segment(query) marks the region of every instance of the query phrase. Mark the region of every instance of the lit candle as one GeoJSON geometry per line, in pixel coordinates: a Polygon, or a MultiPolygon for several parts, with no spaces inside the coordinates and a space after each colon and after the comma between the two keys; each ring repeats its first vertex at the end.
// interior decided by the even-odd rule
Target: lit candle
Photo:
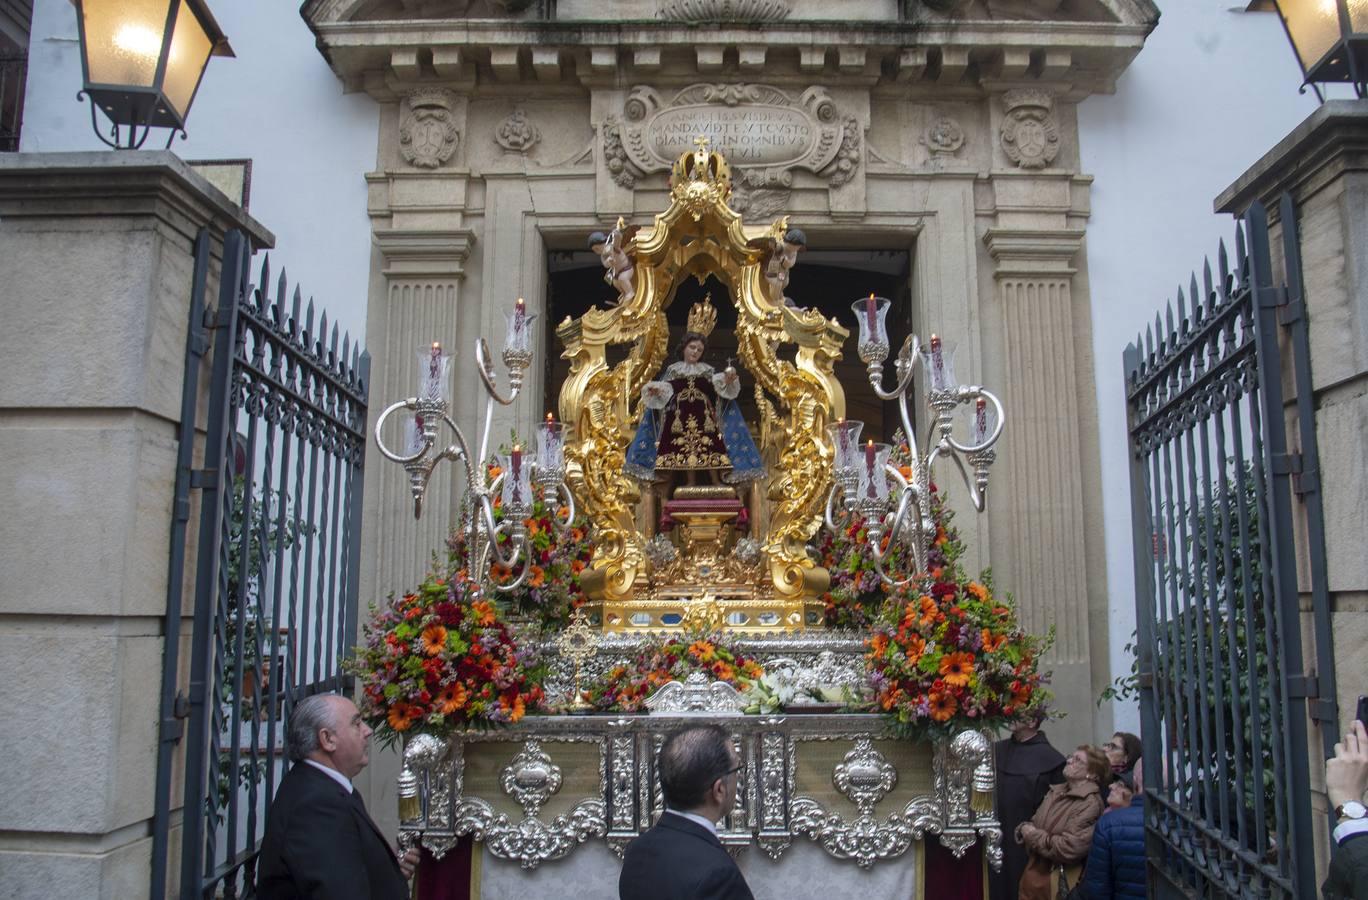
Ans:
{"type": "Polygon", "coordinates": [[[973,438],[975,444],[982,443],[987,436],[988,432],[988,428],[986,406],[986,402],[984,398],[980,397],[976,399],[974,433],[973,438]]]}
{"type": "Polygon", "coordinates": [[[874,443],[871,438],[867,443],[865,454],[867,470],[871,476],[874,474],[875,460],[875,452],[874,443]]]}
{"type": "Polygon", "coordinates": [[[876,301],[875,296],[872,292],[867,299],[866,304],[866,313],[868,330],[871,340],[875,339],[876,332],[876,301]]]}
{"type": "Polygon", "coordinates": [[[549,425],[554,424],[554,418],[552,412],[548,411],[545,417],[545,422],[549,425]]]}
{"type": "Polygon", "coordinates": [[[944,389],[944,363],[941,339],[934,332],[930,338],[930,343],[932,359],[933,379],[933,388],[944,389]]]}
{"type": "Polygon", "coordinates": [[[511,466],[513,478],[517,479],[520,473],[522,457],[522,450],[520,444],[514,444],[511,453],[511,466]]]}
{"type": "Polygon", "coordinates": [[[519,297],[516,301],[515,306],[515,329],[521,331],[525,324],[526,315],[525,308],[525,303],[523,298],[519,297]]]}
{"type": "Polygon", "coordinates": [[[444,371],[445,367],[441,344],[434,341],[426,352],[420,350],[420,394],[424,399],[433,400],[444,400],[444,371]]]}

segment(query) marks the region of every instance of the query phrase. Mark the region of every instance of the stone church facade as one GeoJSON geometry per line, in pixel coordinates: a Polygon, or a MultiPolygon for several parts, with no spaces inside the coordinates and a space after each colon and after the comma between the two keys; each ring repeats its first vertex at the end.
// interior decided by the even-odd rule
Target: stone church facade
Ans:
{"type": "MultiPolygon", "coordinates": [[[[374,357],[372,409],[412,394],[416,351],[434,339],[457,349],[455,414],[464,427],[475,431],[483,414],[469,385],[475,336],[499,337],[512,299],[523,296],[549,329],[550,255],[584,249],[586,236],[617,221],[645,223],[666,206],[668,166],[700,133],[728,155],[736,172],[733,205],[754,225],[784,214],[807,233],[810,249],[878,247],[907,253],[909,274],[896,300],[913,328],[959,339],[962,380],[988,385],[1002,396],[1009,417],[984,516],[960,516],[966,537],[1002,587],[1016,595],[1028,628],[1058,633],[1052,660],[1059,709],[1072,714],[1054,729],[1061,747],[1110,729],[1093,700],[1110,679],[1101,492],[1125,474],[1100,471],[1087,265],[1090,178],[1079,164],[1077,104],[1092,93],[1109,92],[1157,22],[1150,0],[580,0],[309,0],[302,9],[323,54],[348,90],[365,92],[381,106],[375,169],[365,175],[373,237],[366,341],[374,357]]],[[[417,580],[445,536],[458,494],[450,470],[434,477],[423,520],[413,520],[404,473],[374,455],[367,482],[361,595],[374,598],[417,580]]],[[[494,429],[527,428],[550,406],[552,369],[534,366],[521,398],[494,429]]],[[[853,281],[844,303],[863,293],[853,281]]]]}

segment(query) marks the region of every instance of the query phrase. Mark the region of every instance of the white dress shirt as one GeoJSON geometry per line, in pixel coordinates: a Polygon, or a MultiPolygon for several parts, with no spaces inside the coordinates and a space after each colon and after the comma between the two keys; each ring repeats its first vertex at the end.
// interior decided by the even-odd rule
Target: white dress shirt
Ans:
{"type": "Polygon", "coordinates": [[[693,813],[669,809],[664,812],[690,820],[706,828],[709,832],[715,836],[717,835],[716,823],[710,821],[704,817],[693,813]]]}
{"type": "Polygon", "coordinates": [[[349,795],[353,790],[353,786],[350,780],[344,775],[338,771],[322,764],[314,760],[305,758],[302,762],[311,766],[323,772],[345,788],[349,795]]]}

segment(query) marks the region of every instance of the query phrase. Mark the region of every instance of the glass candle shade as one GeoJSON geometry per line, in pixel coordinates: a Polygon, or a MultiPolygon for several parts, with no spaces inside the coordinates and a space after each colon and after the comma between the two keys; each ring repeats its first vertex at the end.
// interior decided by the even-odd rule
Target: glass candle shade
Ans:
{"type": "Polygon", "coordinates": [[[889,486],[885,468],[893,448],[890,444],[867,442],[862,449],[858,468],[859,474],[859,496],[864,499],[875,499],[886,502],[889,494],[889,486]]]}
{"type": "Polygon", "coordinates": [[[859,351],[862,358],[868,355],[886,357],[889,344],[889,340],[886,326],[886,319],[891,303],[888,298],[871,295],[854,302],[850,308],[855,315],[859,329],[859,351]]]}
{"type": "Polygon", "coordinates": [[[446,401],[449,391],[450,356],[443,352],[440,343],[433,343],[430,348],[426,348],[418,353],[418,359],[420,375],[418,396],[420,400],[446,401]]]}
{"type": "Polygon", "coordinates": [[[541,474],[545,475],[562,470],[564,465],[564,425],[548,419],[537,426],[537,452],[536,461],[541,474]]]}
{"type": "Polygon", "coordinates": [[[505,509],[529,511],[532,503],[531,482],[532,467],[524,462],[522,449],[516,444],[510,454],[499,454],[500,462],[504,472],[501,495],[505,509]]]}
{"type": "Polygon", "coordinates": [[[531,344],[532,324],[538,315],[527,312],[525,303],[519,299],[511,313],[507,314],[507,329],[504,349],[506,353],[531,353],[531,344]]]}
{"type": "Polygon", "coordinates": [[[426,447],[424,420],[422,416],[417,414],[406,424],[408,455],[420,454],[426,447]]]}
{"type": "Polygon", "coordinates": [[[997,415],[996,406],[981,396],[975,400],[971,417],[969,433],[970,445],[975,447],[983,445],[993,434],[997,427],[997,415]]]}
{"type": "Polygon", "coordinates": [[[936,391],[952,391],[957,385],[953,369],[955,346],[952,342],[942,340],[933,334],[931,340],[920,348],[924,372],[930,389],[936,391]]]}
{"type": "Polygon", "coordinates": [[[834,466],[837,472],[854,470],[861,461],[862,446],[859,439],[865,423],[857,420],[841,420],[827,427],[834,450],[834,466]]]}

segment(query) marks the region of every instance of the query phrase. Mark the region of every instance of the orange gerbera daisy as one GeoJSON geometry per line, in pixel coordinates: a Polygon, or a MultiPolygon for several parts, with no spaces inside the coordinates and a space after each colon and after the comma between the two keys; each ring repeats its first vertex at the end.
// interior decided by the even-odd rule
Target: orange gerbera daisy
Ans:
{"type": "Polygon", "coordinates": [[[526,709],[525,702],[522,695],[517,695],[510,713],[510,721],[516,723],[525,715],[526,709]]]}
{"type": "Polygon", "coordinates": [[[704,640],[696,640],[688,647],[688,652],[701,662],[706,663],[711,662],[716,656],[715,647],[711,642],[704,640]]]}
{"type": "Polygon", "coordinates": [[[883,709],[887,711],[893,709],[903,697],[904,693],[900,687],[884,694],[880,699],[880,703],[883,709]]]}
{"type": "Polygon", "coordinates": [[[882,633],[876,633],[871,638],[869,642],[871,655],[876,659],[883,656],[887,649],[888,643],[888,637],[882,633]]]}
{"type": "Polygon", "coordinates": [[[427,626],[421,634],[421,643],[424,653],[430,656],[437,656],[445,646],[447,638],[447,629],[439,623],[434,623],[427,626]]]}
{"type": "Polygon", "coordinates": [[[953,686],[964,686],[968,684],[973,669],[975,658],[973,654],[968,652],[948,653],[942,658],[939,671],[946,684],[953,686]]]}
{"type": "Polygon", "coordinates": [[[496,614],[491,604],[486,601],[478,600],[471,604],[471,610],[475,617],[478,624],[482,626],[486,626],[493,625],[496,620],[496,614]]]}
{"type": "Polygon", "coordinates": [[[460,710],[465,704],[469,694],[463,684],[456,683],[445,685],[438,693],[435,701],[436,709],[444,715],[450,715],[460,710]]]}
{"type": "Polygon", "coordinates": [[[932,720],[939,722],[945,722],[953,716],[957,709],[957,702],[952,694],[947,693],[933,692],[929,695],[930,712],[932,720]]]}
{"type": "Polygon", "coordinates": [[[1007,638],[1005,634],[994,636],[990,630],[986,628],[982,630],[982,639],[983,647],[986,652],[995,652],[1005,643],[1007,638]]]}
{"type": "Polygon", "coordinates": [[[969,593],[981,601],[987,601],[989,597],[989,591],[986,586],[978,582],[974,581],[969,584],[967,589],[969,593]]]}
{"type": "Polygon", "coordinates": [[[508,566],[496,562],[491,565],[490,574],[492,580],[500,584],[505,583],[511,579],[511,571],[508,566]]]}
{"type": "Polygon", "coordinates": [[[413,705],[401,701],[394,704],[390,709],[387,716],[388,723],[395,731],[400,732],[408,730],[413,724],[419,711],[413,705]]]}
{"type": "Polygon", "coordinates": [[[915,664],[919,661],[925,650],[926,642],[920,635],[914,634],[908,638],[907,643],[906,656],[909,663],[915,664]]]}
{"type": "Polygon", "coordinates": [[[529,568],[529,574],[527,580],[528,585],[534,588],[542,586],[545,582],[545,570],[540,566],[532,564],[529,568]]]}
{"type": "Polygon", "coordinates": [[[722,680],[731,680],[735,677],[735,672],[732,666],[721,660],[717,660],[712,664],[711,668],[715,676],[722,680]]]}

